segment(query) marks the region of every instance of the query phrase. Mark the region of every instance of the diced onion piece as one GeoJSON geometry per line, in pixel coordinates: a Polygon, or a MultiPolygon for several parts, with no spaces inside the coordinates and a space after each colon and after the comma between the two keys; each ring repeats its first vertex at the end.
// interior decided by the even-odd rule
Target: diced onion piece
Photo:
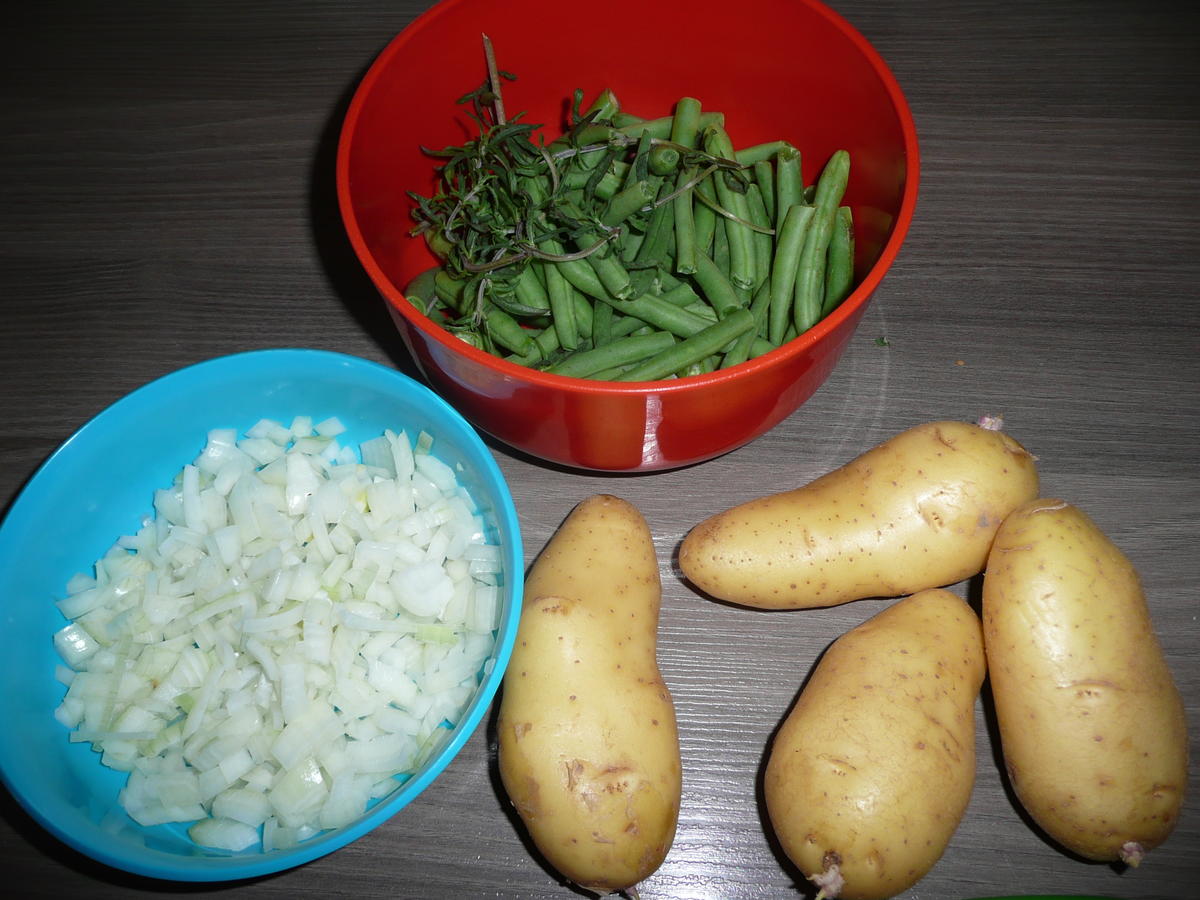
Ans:
{"type": "Polygon", "coordinates": [[[195,823],[187,833],[198,845],[237,852],[247,849],[259,843],[259,834],[255,827],[232,819],[224,818],[206,818],[195,823]]]}

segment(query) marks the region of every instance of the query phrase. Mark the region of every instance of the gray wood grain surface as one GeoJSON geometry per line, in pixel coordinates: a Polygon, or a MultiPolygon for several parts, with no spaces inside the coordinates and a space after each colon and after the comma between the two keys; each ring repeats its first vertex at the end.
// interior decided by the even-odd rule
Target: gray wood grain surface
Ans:
{"type": "MultiPolygon", "coordinates": [[[[494,447],[516,497],[530,558],[579,499],[606,490],[638,504],[652,526],[663,569],[660,663],[678,706],[686,779],[678,839],[662,869],[641,887],[642,900],[701,900],[811,896],[767,836],[758,785],[765,745],[820,651],[842,632],[880,610],[883,600],[797,614],[762,614],[708,602],[680,581],[670,561],[683,533],[707,514],[762,493],[802,484],[907,426],[926,420],[1004,414],[1007,430],[1039,456],[1045,494],[1068,497],[1092,516],[1140,568],[1162,644],[1188,707],[1194,761],[1200,725],[1200,655],[1197,619],[1200,410],[1200,18],[1193,3],[1119,0],[833,0],[886,58],[912,104],[922,148],[921,195],[910,236],[834,375],[807,405],[753,444],[700,466],[643,477],[562,472],[494,447]]],[[[393,34],[429,5],[427,0],[281,0],[184,2],[51,0],[7,7],[0,70],[0,504],[7,505],[43,459],[87,419],[147,380],[205,358],[258,347],[301,346],[339,350],[413,371],[383,309],[343,238],[331,181],[337,129],[356,80],[393,34]]],[[[227,888],[152,883],[106,869],[72,852],[39,829],[7,794],[0,794],[0,877],[26,897],[128,897],[180,892],[197,897],[553,898],[575,896],[532,856],[498,786],[489,720],[436,784],[374,834],[296,871],[227,888]]],[[[1200,768],[1193,762],[1189,803],[1174,836],[1136,872],[1081,862],[1055,849],[1026,823],[1006,787],[984,700],[977,714],[978,778],[968,813],[940,864],[906,896],[914,900],[1028,894],[1179,899],[1200,896],[1200,768]]]]}

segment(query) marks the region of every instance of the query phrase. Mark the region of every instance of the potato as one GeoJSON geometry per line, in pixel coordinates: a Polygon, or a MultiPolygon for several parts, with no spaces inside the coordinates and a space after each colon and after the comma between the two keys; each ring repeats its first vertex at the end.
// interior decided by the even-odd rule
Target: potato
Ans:
{"type": "Polygon", "coordinates": [[[499,768],[503,784],[534,842],[549,863],[570,881],[596,892],[614,892],[631,888],[659,868],[673,842],[681,797],[681,762],[673,700],[657,666],[656,647],[661,588],[658,563],[648,526],[636,507],[616,497],[598,494],[578,504],[536,560],[528,576],[517,640],[505,677],[498,718],[499,768]]]}
{"type": "Polygon", "coordinates": [[[1015,507],[1038,496],[1038,479],[1034,458],[1008,435],[967,423],[943,421],[913,427],[803,487],[750,501],[701,521],[684,539],[677,557],[681,571],[697,588],[720,600],[753,607],[781,609],[824,607],[875,596],[897,596],[957,582],[982,571],[998,524],[1015,507]]]}
{"type": "Polygon", "coordinates": [[[1021,804],[1044,831],[1065,848],[1088,859],[1138,864],[1144,854],[1167,839],[1178,819],[1187,778],[1187,732],[1183,705],[1156,637],[1138,575],[1128,559],[1083,512],[1063,500],[1042,498],[1022,506],[1002,524],[987,564],[983,592],[985,644],[1005,766],[1021,804]]]}
{"type": "Polygon", "coordinates": [[[895,896],[919,881],[941,857],[969,802],[975,775],[975,703],[986,670],[980,622],[966,603],[948,591],[932,588],[901,600],[840,637],[824,654],[772,743],[764,776],[764,790],[769,819],[785,853],[826,897],[862,900],[895,896]]]}

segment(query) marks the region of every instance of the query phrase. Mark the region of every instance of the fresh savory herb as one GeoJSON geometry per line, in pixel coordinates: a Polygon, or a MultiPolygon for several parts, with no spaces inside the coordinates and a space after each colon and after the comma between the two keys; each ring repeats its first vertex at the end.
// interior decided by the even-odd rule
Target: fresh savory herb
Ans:
{"type": "Polygon", "coordinates": [[[720,112],[704,111],[696,98],[681,97],[671,115],[647,120],[624,111],[612,90],[601,91],[585,109],[582,90],[573,92],[565,134],[547,144],[523,113],[506,116],[501,83],[516,77],[497,68],[492,44],[483,36],[488,78],[460,100],[479,133],[463,145],[424,151],[439,161],[439,187],[431,198],[412,193],[414,234],[423,236],[441,265],[415,278],[405,292],[415,306],[465,342],[517,363],[556,373],[615,380],[647,380],[690,375],[734,365],[774,349],[826,316],[851,292],[853,276],[853,225],[849,206],[841,205],[850,172],[847,152],[834,153],[815,184],[806,188],[800,178],[800,151],[782,139],[735,150],[720,112]]]}

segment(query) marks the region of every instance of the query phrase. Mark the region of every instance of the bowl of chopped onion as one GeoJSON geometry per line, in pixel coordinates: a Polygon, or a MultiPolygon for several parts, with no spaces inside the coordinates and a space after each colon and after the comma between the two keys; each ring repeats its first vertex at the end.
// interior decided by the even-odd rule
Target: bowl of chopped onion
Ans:
{"type": "Polygon", "coordinates": [[[500,683],[515,638],[524,565],[518,519],[504,477],[475,429],[432,391],[390,367],[323,350],[278,349],[223,356],[173,372],[125,396],[89,422],[49,457],[15,500],[0,528],[0,646],[9,672],[21,672],[21,689],[0,692],[0,777],[31,817],[68,845],[109,866],[152,878],[205,882],[249,878],[290,868],[337,850],[390,818],[435,780],[480,724],[500,683]]]}
{"type": "Polygon", "coordinates": [[[549,8],[542,0],[442,0],[393,38],[362,77],[343,121],[336,168],[341,215],[349,240],[425,379],[475,425],[518,450],[562,466],[600,471],[647,472],[698,463],[743,446],[791,415],[827,381],[907,235],[917,199],[919,156],[915,126],[903,93],[882,57],[852,25],[818,0],[746,0],[735,7],[711,0],[686,5],[611,0],[600,15],[587,4],[549,8]]]}

